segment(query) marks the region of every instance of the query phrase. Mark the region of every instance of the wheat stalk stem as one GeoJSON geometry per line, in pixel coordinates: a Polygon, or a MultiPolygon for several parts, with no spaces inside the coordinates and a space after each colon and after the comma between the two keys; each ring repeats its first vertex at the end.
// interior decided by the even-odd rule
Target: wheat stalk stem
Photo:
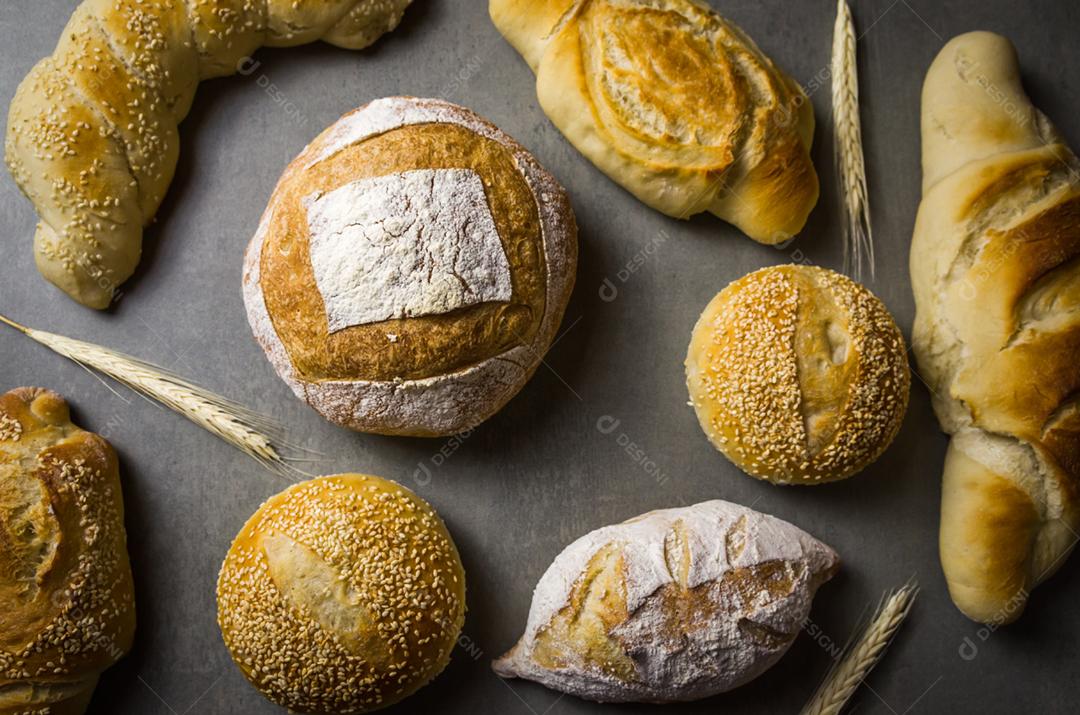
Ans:
{"type": "Polygon", "coordinates": [[[849,648],[841,661],[833,667],[820,687],[802,711],[800,715],[838,715],[854,692],[881,658],[895,634],[909,613],[919,590],[917,584],[909,583],[883,597],[874,616],[867,627],[849,648]]]}
{"type": "Polygon", "coordinates": [[[852,15],[847,0],[838,0],[832,52],[831,69],[834,145],[834,156],[840,188],[844,253],[844,271],[858,281],[862,280],[864,264],[868,267],[870,277],[874,278],[875,264],[860,117],[856,46],[857,41],[852,15]]]}
{"type": "Polygon", "coordinates": [[[163,368],[102,346],[27,327],[0,314],[0,322],[21,332],[42,345],[83,367],[97,371],[128,387],[143,396],[164,405],[235,447],[278,474],[301,471],[288,463],[281,450],[289,447],[281,438],[283,430],[270,419],[201,387],[163,368]]]}

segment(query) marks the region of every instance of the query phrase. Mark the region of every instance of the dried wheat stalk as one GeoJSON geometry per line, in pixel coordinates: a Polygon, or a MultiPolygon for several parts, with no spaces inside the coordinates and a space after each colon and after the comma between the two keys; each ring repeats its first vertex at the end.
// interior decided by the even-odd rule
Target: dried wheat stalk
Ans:
{"type": "Polygon", "coordinates": [[[227,399],[215,394],[157,366],[98,345],[27,327],[0,315],[0,321],[16,329],[44,346],[86,368],[91,368],[166,406],[242,451],[268,468],[280,474],[299,471],[282,456],[278,446],[287,447],[280,438],[283,430],[271,420],[227,399]]]}
{"type": "Polygon", "coordinates": [[[885,595],[867,629],[849,647],[845,656],[829,673],[821,686],[801,712],[801,715],[837,715],[882,656],[900,626],[908,615],[919,590],[917,584],[909,583],[895,591],[885,595]]]}
{"type": "Polygon", "coordinates": [[[834,31],[831,66],[834,148],[834,155],[840,187],[844,252],[844,271],[858,281],[862,280],[864,262],[869,269],[870,278],[874,277],[874,252],[859,109],[859,95],[856,52],[856,38],[852,16],[847,0],[838,0],[837,13],[834,31]]]}

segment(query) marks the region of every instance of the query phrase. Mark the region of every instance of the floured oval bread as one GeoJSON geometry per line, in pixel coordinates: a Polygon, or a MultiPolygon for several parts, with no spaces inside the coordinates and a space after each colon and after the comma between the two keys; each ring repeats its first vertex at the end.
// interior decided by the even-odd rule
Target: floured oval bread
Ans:
{"type": "Polygon", "coordinates": [[[835,551],[788,523],[729,502],[715,500],[688,507],[656,511],[591,532],[568,546],[554,561],[536,586],[524,634],[513,649],[492,664],[499,676],[531,679],[559,691],[602,702],[668,702],[701,699],[742,685],[771,667],[788,649],[808,615],[815,592],[839,567],[835,551]]]}
{"type": "Polygon", "coordinates": [[[278,373],[298,395],[331,421],[360,431],[426,436],[447,435],[470,429],[498,411],[531,376],[554,337],[572,288],[576,266],[576,223],[565,192],[521,145],[469,110],[438,100],[389,97],[350,113],[322,133],[286,168],[246,254],[243,287],[250,325],[278,373]]]}
{"type": "Polygon", "coordinates": [[[813,105],[795,81],[775,66],[743,31],[698,0],[489,0],[490,15],[502,35],[519,51],[536,74],[539,103],[567,139],[602,171],[648,205],[678,219],[707,211],[733,224],[755,240],[773,245],[799,233],[819,196],[818,180],[809,153],[814,131],[813,105]]]}
{"type": "Polygon", "coordinates": [[[217,588],[218,620],[227,648],[247,679],[269,699],[291,711],[316,714],[363,713],[396,703],[429,682],[446,667],[463,623],[465,610],[465,575],[455,546],[441,519],[425,501],[393,482],[367,475],[345,474],[309,480],[291,487],[266,501],[240,530],[222,565],[217,588]]]}
{"type": "Polygon", "coordinates": [[[904,339],[884,304],[865,288],[839,273],[814,266],[789,265],[760,269],[730,284],[708,304],[695,326],[686,358],[687,387],[701,426],[713,445],[738,467],[753,477],[784,484],[815,484],[848,478],[876,460],[899,432],[908,404],[910,376],[904,339]]]}

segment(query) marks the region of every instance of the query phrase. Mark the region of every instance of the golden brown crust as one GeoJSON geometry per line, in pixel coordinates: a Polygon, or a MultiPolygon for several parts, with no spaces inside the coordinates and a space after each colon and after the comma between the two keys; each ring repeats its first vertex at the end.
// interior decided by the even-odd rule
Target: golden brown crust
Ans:
{"type": "MultiPolygon", "coordinates": [[[[516,346],[532,342],[544,314],[546,293],[544,248],[539,218],[531,190],[516,167],[513,155],[505,146],[460,125],[431,123],[405,126],[361,141],[314,165],[309,165],[312,152],[304,152],[289,168],[270,202],[275,206],[262,252],[261,287],[272,322],[299,376],[304,381],[421,379],[462,370],[516,346]],[[513,277],[513,296],[508,303],[484,303],[442,314],[378,321],[330,333],[323,300],[316,285],[309,252],[308,213],[303,201],[314,193],[327,193],[352,181],[417,169],[466,168],[477,172],[484,181],[488,203],[513,277]],[[397,336],[393,343],[387,340],[387,333],[397,336]]],[[[315,140],[316,146],[334,131],[333,127],[315,140]]]]}
{"type": "Polygon", "coordinates": [[[577,255],[577,227],[566,192],[523,146],[475,113],[441,100],[388,96],[349,113],[317,137],[286,169],[244,257],[243,294],[251,329],[278,373],[297,395],[331,421],[359,431],[418,436],[449,436],[475,427],[502,408],[531,377],[554,338],[573,287],[577,255]]]}
{"type": "Polygon", "coordinates": [[[734,224],[756,240],[772,244],[789,238],[800,231],[818,196],[818,181],[808,153],[814,126],[812,107],[800,88],[772,64],[743,32],[702,4],[684,0],[579,0],[575,2],[522,3],[515,0],[490,0],[490,14],[502,34],[523,54],[537,75],[537,91],[543,109],[569,140],[602,171],[651,207],[681,219],[706,210],[734,224]]]}
{"type": "Polygon", "coordinates": [[[34,239],[36,263],[44,276],[79,302],[94,308],[106,308],[118,286],[132,274],[139,260],[143,227],[151,222],[171,180],[179,151],[177,125],[188,113],[199,79],[236,73],[243,58],[263,44],[293,45],[322,38],[341,46],[362,48],[396,25],[410,0],[321,0],[317,3],[277,0],[85,0],[74,10],[53,55],[38,62],[20,85],[10,107],[6,138],[6,161],[16,182],[34,204],[41,218],[34,239]]]}
{"type": "Polygon", "coordinates": [[[465,581],[460,559],[446,527],[428,504],[397,484],[373,476],[345,474],[311,480],[294,486],[269,499],[244,525],[225,558],[218,583],[219,624],[229,652],[250,682],[276,704],[306,713],[361,713],[390,705],[408,696],[436,676],[447,664],[465,616],[465,581]]]}
{"type": "Polygon", "coordinates": [[[688,386],[701,426],[715,447],[750,475],[776,482],[811,484],[847,478],[875,460],[896,436],[906,411],[910,381],[903,338],[884,305],[863,287],[832,271],[808,266],[782,266],[758,270],[729,285],[707,306],[695,328],[686,360],[688,386]]]}
{"type": "Polygon", "coordinates": [[[913,336],[914,350],[944,430],[954,436],[945,465],[940,546],[942,563],[954,602],[968,617],[985,622],[1008,622],[1021,615],[1029,591],[1055,571],[1075,544],[1080,520],[1080,416],[1077,412],[1080,376],[1080,193],[1077,159],[1045,116],[1034,107],[1022,89],[1016,52],[1007,38],[989,33],[969,33],[950,40],[929,69],[923,91],[923,145],[924,193],[912,240],[911,271],[917,310],[913,336]]]}
{"type": "Polygon", "coordinates": [[[940,534],[940,554],[952,599],[966,615],[981,622],[999,624],[1013,621],[1021,614],[1029,589],[1035,585],[1029,577],[1032,554],[1040,523],[1040,515],[1030,496],[1008,477],[999,475],[966,455],[954,445],[950,445],[946,463],[942,502],[942,520],[940,534]]]}
{"type": "Polygon", "coordinates": [[[116,455],[105,440],[71,424],[67,404],[58,394],[37,388],[19,388],[0,397],[0,603],[5,604],[0,614],[0,712],[82,713],[100,673],[130,650],[135,624],[133,590],[123,525],[123,507],[116,455]]]}

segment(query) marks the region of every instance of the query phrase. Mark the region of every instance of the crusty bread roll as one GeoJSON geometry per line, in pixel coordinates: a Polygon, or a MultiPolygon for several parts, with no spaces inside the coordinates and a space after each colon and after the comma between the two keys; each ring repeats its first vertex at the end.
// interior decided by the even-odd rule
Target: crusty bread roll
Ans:
{"type": "Polygon", "coordinates": [[[135,628],[134,596],[123,519],[123,503],[116,455],[105,439],[72,425],[67,404],[58,394],[39,388],[19,388],[0,396],[0,715],[81,715],[86,709],[100,674],[130,650],[135,628]]]}
{"type": "Polygon", "coordinates": [[[466,581],[458,552],[442,521],[426,502],[397,484],[374,476],[344,474],[310,480],[293,486],[266,501],[241,529],[224,560],[217,586],[218,620],[227,648],[247,679],[266,697],[291,711],[314,714],[363,713],[396,703],[426,684],[446,667],[464,621],[466,581]]]}
{"type": "Polygon", "coordinates": [[[929,69],[922,95],[923,193],[911,249],[911,274],[917,311],[913,335],[914,350],[943,429],[953,436],[944,467],[940,541],[941,560],[953,600],[968,617],[986,623],[1012,622],[1022,612],[1030,591],[1055,571],[1076,542],[1080,527],[1077,490],[1080,485],[1080,414],[1077,409],[1080,379],[1080,222],[1080,164],[1046,117],[1031,104],[1021,86],[1016,51],[1006,38],[979,31],[949,41],[929,69]]]}
{"type": "Polygon", "coordinates": [[[578,539],[557,556],[536,587],[524,635],[512,650],[492,664],[500,676],[527,678],[564,692],[600,702],[666,702],[694,700],[729,690],[754,679],[781,658],[796,637],[808,615],[815,592],[838,568],[838,557],[833,550],[787,522],[718,499],[683,508],[654,511],[620,524],[598,529],[578,539]]]}
{"type": "Polygon", "coordinates": [[[470,429],[498,411],[533,374],[555,335],[573,286],[577,253],[575,218],[565,192],[520,144],[469,110],[442,101],[399,97],[379,100],[349,114],[324,131],[286,168],[245,257],[243,289],[250,324],[276,370],[294,392],[328,419],[359,431],[424,436],[448,435],[470,429]]]}
{"type": "Polygon", "coordinates": [[[833,271],[813,266],[790,265],[760,269],[730,284],[707,305],[694,328],[686,360],[687,382],[692,403],[703,430],[716,448],[749,475],[779,484],[816,484],[847,478],[869,465],[888,447],[900,428],[908,403],[910,376],[903,337],[885,306],[864,287],[833,271]]]}
{"type": "Polygon", "coordinates": [[[649,206],[680,219],[706,210],[733,224],[757,241],[774,245],[799,233],[818,198],[818,180],[809,155],[814,129],[813,107],[799,85],[775,66],[740,29],[697,0],[490,0],[489,11],[497,28],[536,72],[538,97],[543,110],[569,141],[602,171],[649,206]]]}
{"type": "Polygon", "coordinates": [[[37,265],[44,276],[80,303],[97,309],[108,306],[117,287],[132,274],[140,257],[143,228],[151,222],[172,179],[179,151],[177,125],[188,112],[199,80],[236,73],[245,57],[262,45],[291,46],[319,40],[349,48],[362,48],[397,24],[410,0],[185,0],[84,0],[75,10],[53,54],[39,62],[21,83],[10,106],[5,153],[10,172],[41,215],[34,240],[37,265]]]}

